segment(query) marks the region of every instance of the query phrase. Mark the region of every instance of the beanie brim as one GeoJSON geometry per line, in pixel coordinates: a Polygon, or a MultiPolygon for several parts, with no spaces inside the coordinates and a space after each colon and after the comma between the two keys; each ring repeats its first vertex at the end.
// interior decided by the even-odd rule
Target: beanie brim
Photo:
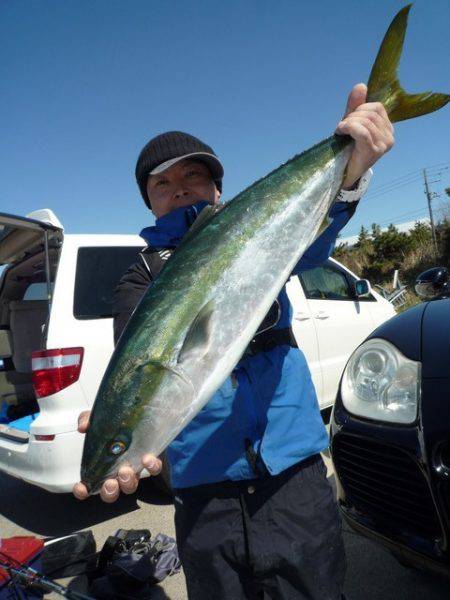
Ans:
{"type": "Polygon", "coordinates": [[[163,172],[175,164],[186,159],[197,159],[206,164],[211,173],[213,180],[222,179],[224,174],[224,169],[219,159],[215,155],[204,152],[193,152],[177,157],[168,160],[155,167],[152,171],[149,172],[149,175],[155,175],[163,172]]]}

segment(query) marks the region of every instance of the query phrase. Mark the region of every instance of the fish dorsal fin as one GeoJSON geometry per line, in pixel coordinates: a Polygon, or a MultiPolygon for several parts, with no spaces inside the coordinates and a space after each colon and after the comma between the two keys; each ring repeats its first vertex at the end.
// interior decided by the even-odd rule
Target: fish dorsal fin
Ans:
{"type": "Polygon", "coordinates": [[[183,244],[188,241],[209,222],[214,216],[216,214],[221,210],[221,206],[215,205],[208,205],[202,210],[183,238],[182,242],[183,244]]]}
{"type": "Polygon", "coordinates": [[[187,333],[182,347],[178,356],[178,365],[184,362],[188,359],[200,360],[209,351],[211,340],[211,329],[212,321],[211,317],[214,309],[214,301],[210,299],[202,308],[192,323],[187,333]]]}
{"type": "Polygon", "coordinates": [[[402,52],[407,24],[408,15],[411,5],[407,5],[396,14],[382,42],[369,78],[368,87],[367,102],[382,102],[391,121],[395,122],[420,116],[437,110],[449,102],[450,96],[446,94],[427,92],[416,94],[408,94],[401,86],[397,75],[398,67],[402,52]]]}

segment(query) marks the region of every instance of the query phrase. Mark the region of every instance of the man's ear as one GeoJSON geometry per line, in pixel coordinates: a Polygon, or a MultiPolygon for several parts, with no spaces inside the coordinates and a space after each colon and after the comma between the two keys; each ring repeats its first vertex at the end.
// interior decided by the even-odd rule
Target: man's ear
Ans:
{"type": "Polygon", "coordinates": [[[215,191],[214,204],[219,204],[221,196],[221,193],[216,186],[215,191]]]}

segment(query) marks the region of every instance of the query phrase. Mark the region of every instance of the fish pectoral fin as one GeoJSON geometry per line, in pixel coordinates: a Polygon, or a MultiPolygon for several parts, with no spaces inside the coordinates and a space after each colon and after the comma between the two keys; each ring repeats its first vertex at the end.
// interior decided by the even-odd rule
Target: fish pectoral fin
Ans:
{"type": "Polygon", "coordinates": [[[194,387],[192,383],[189,379],[182,371],[182,370],[169,364],[165,364],[157,360],[150,360],[140,367],[142,371],[144,382],[146,374],[152,377],[154,374],[154,370],[157,369],[166,372],[172,376],[175,376],[183,387],[188,386],[191,396],[195,395],[195,391],[194,387]]]}
{"type": "Polygon", "coordinates": [[[211,341],[212,319],[211,319],[214,308],[214,301],[210,299],[202,308],[192,323],[187,333],[182,347],[179,353],[177,363],[181,364],[187,360],[199,360],[206,355],[210,347],[211,341]]]}

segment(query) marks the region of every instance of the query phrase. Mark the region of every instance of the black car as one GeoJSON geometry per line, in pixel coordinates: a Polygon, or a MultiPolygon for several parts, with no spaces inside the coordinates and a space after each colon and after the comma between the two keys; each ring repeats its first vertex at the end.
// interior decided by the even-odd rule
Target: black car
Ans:
{"type": "Polygon", "coordinates": [[[448,270],[442,267],[428,270],[417,279],[415,290],[427,300],[394,317],[376,329],[351,356],[342,377],[337,398],[331,419],[331,451],[335,469],[340,509],[347,522],[363,535],[374,538],[387,546],[403,564],[441,570],[450,574],[450,284],[448,270]]]}

